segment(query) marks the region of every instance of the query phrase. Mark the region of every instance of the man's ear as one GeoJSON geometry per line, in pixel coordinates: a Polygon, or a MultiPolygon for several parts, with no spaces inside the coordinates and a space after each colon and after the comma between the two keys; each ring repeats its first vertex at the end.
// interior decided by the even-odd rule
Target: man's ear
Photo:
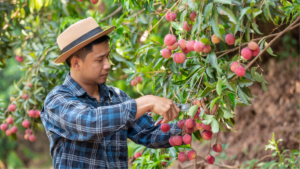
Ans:
{"type": "Polygon", "coordinates": [[[71,64],[73,69],[74,68],[76,70],[80,70],[80,58],[74,57],[71,59],[71,64]]]}

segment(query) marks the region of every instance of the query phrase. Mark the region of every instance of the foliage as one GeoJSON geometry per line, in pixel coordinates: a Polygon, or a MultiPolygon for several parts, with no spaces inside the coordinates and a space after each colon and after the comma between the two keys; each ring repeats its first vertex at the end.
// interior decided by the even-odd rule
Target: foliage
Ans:
{"type": "MultiPolygon", "coordinates": [[[[20,125],[24,119],[29,119],[34,129],[38,128],[42,121],[38,118],[28,118],[27,114],[30,109],[40,109],[47,94],[57,85],[62,83],[69,70],[65,64],[54,64],[54,59],[59,56],[60,51],[56,43],[56,39],[60,33],[72,24],[82,19],[90,16],[94,17],[101,27],[108,25],[115,25],[116,29],[111,35],[111,42],[110,46],[113,51],[111,57],[112,71],[109,77],[109,83],[120,84],[118,77],[125,74],[127,87],[133,78],[139,75],[144,78],[143,84],[138,86],[137,90],[151,88],[153,94],[171,99],[175,102],[185,103],[206,98],[206,106],[196,117],[206,125],[211,124],[213,133],[230,130],[234,132],[235,118],[235,106],[246,106],[251,104],[254,97],[249,88],[254,82],[260,83],[265,91],[268,83],[264,78],[260,70],[255,67],[248,69],[253,63],[241,58],[240,53],[242,47],[247,45],[251,41],[258,41],[260,50],[265,51],[274,56],[275,55],[270,47],[271,41],[267,41],[267,36],[257,39],[253,39],[253,34],[261,34],[256,21],[272,22],[276,25],[286,22],[294,23],[299,16],[299,1],[285,2],[277,0],[207,0],[203,1],[185,0],[174,1],[170,0],[115,0],[113,5],[109,0],[103,2],[110,8],[105,13],[101,13],[87,1],[82,2],[62,0],[20,0],[16,2],[0,2],[1,22],[2,27],[0,37],[0,67],[5,68],[7,59],[18,55],[26,58],[18,67],[24,72],[24,76],[17,82],[13,84],[15,90],[10,95],[14,97],[9,104],[16,104],[17,108],[14,113],[0,108],[0,119],[4,120],[11,115],[15,120],[14,125],[19,126],[19,131],[23,133],[25,129],[20,125]],[[160,50],[166,47],[163,43],[163,36],[169,33],[176,35],[177,39],[196,40],[211,46],[212,52],[207,54],[195,52],[190,52],[183,64],[178,64],[171,58],[166,60],[159,54],[160,50]],[[246,73],[244,77],[238,77],[230,70],[230,66],[233,61],[237,61],[246,67],[246,73]],[[236,50],[231,50],[230,46],[225,43],[225,36],[230,33],[237,37],[234,45],[236,50]],[[101,23],[101,19],[116,10],[119,6],[123,6],[123,12],[101,23]],[[163,18],[169,10],[178,14],[175,22],[168,22],[163,18]],[[218,44],[211,43],[210,39],[214,33],[223,40],[218,44]],[[212,110],[215,104],[219,107],[216,114],[205,114],[205,108],[212,110]],[[192,30],[188,32],[183,29],[184,20],[192,25],[192,30]],[[189,15],[194,10],[197,15],[195,22],[189,21],[189,15]],[[26,93],[30,96],[28,100],[22,99],[21,95],[26,93]],[[34,83],[32,88],[25,85],[28,81],[34,83]],[[229,55],[228,52],[239,51],[234,55],[229,55]]],[[[143,156],[134,163],[136,167],[145,165],[150,166],[159,166],[165,156],[176,160],[176,156],[167,156],[168,152],[177,153],[181,151],[180,147],[163,150],[144,150],[143,156]]],[[[201,135],[198,130],[192,135],[201,141],[201,135]]],[[[183,114],[176,120],[188,117],[183,114]]],[[[151,93],[147,89],[144,93],[151,93]]],[[[262,51],[255,59],[261,56],[262,51]]],[[[175,51],[180,52],[180,48],[175,51]]],[[[157,115],[153,115],[156,120],[157,115]]],[[[17,138],[14,134],[12,138],[17,138]]]]}

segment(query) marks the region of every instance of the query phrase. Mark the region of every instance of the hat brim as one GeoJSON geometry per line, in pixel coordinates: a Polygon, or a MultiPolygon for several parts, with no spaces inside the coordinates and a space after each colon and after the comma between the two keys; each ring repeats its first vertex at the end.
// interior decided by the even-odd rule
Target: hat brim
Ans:
{"type": "Polygon", "coordinates": [[[105,35],[107,35],[111,33],[115,28],[115,26],[111,26],[106,29],[105,29],[101,32],[90,38],[80,43],[64,53],[57,58],[55,59],[54,63],[60,63],[65,62],[67,58],[77,51],[85,46],[91,42],[105,35]]]}

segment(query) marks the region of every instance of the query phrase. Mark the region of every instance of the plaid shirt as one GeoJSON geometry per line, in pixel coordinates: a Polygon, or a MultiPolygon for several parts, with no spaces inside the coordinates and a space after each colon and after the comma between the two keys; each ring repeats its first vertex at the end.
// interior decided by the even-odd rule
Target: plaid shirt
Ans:
{"type": "Polygon", "coordinates": [[[154,122],[151,116],[144,114],[139,119],[135,120],[137,105],[135,100],[130,98],[125,92],[117,88],[102,84],[99,85],[100,95],[100,104],[96,98],[90,96],[68,73],[63,85],[56,86],[46,97],[41,113],[41,118],[50,142],[50,154],[53,159],[53,164],[55,169],[70,168],[85,168],[94,169],[110,168],[108,169],[116,168],[123,169],[128,168],[128,160],[127,137],[136,143],[151,148],[167,148],[172,146],[167,142],[175,128],[175,135],[181,131],[177,125],[171,125],[171,130],[164,134],[160,129],[160,125],[154,126],[154,122]]]}

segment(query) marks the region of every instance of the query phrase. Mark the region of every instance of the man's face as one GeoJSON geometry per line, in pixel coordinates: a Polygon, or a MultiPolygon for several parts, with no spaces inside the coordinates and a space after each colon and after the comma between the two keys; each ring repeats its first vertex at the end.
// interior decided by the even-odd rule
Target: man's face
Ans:
{"type": "Polygon", "coordinates": [[[103,42],[101,43],[93,46],[92,52],[88,53],[86,57],[84,62],[81,61],[80,66],[80,74],[83,81],[87,84],[102,84],[106,82],[107,76],[111,67],[111,65],[109,62],[110,47],[108,42],[103,42]]]}

